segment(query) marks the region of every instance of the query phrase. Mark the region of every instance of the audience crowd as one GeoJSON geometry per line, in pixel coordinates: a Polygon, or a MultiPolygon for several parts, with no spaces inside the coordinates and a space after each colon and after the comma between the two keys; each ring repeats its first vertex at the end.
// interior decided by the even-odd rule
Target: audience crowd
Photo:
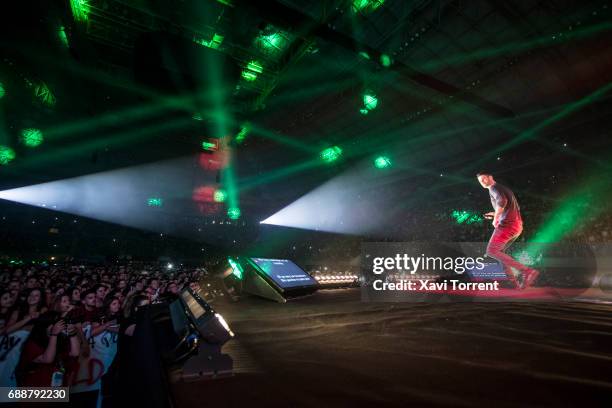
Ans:
{"type": "Polygon", "coordinates": [[[120,368],[123,354],[129,354],[130,339],[136,329],[135,320],[139,308],[147,304],[174,300],[185,286],[199,291],[199,280],[207,273],[203,268],[172,272],[169,265],[159,266],[132,263],[124,266],[55,266],[41,265],[27,266],[11,264],[0,267],[0,385],[5,386],[40,387],[51,386],[70,386],[70,399],[73,406],[95,407],[103,406],[105,396],[111,397],[117,373],[120,368]]]}

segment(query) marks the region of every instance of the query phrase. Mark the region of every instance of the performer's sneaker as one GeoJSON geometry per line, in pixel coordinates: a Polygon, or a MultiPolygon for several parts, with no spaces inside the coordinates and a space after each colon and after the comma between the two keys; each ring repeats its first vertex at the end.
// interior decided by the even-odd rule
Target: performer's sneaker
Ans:
{"type": "Polygon", "coordinates": [[[527,289],[525,288],[531,287],[538,277],[540,272],[534,269],[529,269],[522,273],[524,274],[523,280],[522,289],[527,289]]]}
{"type": "Polygon", "coordinates": [[[509,269],[505,269],[505,271],[507,278],[504,285],[502,285],[502,287],[512,289],[522,289],[522,287],[521,282],[517,276],[517,275],[520,276],[518,272],[513,268],[507,268],[509,269]]]}

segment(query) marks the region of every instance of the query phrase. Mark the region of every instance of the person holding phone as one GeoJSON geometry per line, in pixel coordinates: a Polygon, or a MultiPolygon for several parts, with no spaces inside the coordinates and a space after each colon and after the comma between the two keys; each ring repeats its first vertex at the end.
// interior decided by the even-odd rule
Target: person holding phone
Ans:
{"type": "Polygon", "coordinates": [[[17,385],[28,387],[43,387],[67,385],[68,374],[73,366],[79,354],[80,344],[76,336],[77,328],[72,324],[68,324],[62,319],[54,321],[50,319],[55,315],[50,313],[37,321],[23,349],[18,370],[19,376],[17,385]]]}

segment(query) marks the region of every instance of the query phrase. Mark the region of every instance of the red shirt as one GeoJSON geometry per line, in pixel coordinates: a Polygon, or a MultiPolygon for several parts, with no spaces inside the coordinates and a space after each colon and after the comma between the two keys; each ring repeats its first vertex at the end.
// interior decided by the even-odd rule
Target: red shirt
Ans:
{"type": "Polygon", "coordinates": [[[76,322],[95,322],[99,320],[100,316],[100,310],[95,307],[91,311],[86,310],[85,306],[80,306],[69,313],[66,318],[72,320],[76,322]]]}
{"type": "Polygon", "coordinates": [[[94,322],[98,321],[100,317],[100,313],[99,308],[95,307],[90,311],[88,311],[84,306],[83,309],[82,322],[94,322]]]}
{"type": "Polygon", "coordinates": [[[52,375],[56,368],[54,363],[47,364],[43,363],[35,363],[34,360],[46,351],[34,341],[28,340],[24,346],[22,351],[20,364],[23,368],[23,374],[19,386],[42,387],[47,387],[51,386],[52,375]]]}
{"type": "Polygon", "coordinates": [[[66,350],[66,342],[62,341],[58,338],[56,357],[53,363],[37,363],[33,361],[45,352],[45,348],[43,348],[35,342],[31,340],[26,341],[20,359],[20,371],[23,373],[20,380],[19,386],[42,387],[50,387],[53,373],[57,370],[59,366],[56,362],[61,361],[65,371],[64,376],[64,386],[68,379],[75,366],[77,359],[69,356],[69,343],[66,350]]]}

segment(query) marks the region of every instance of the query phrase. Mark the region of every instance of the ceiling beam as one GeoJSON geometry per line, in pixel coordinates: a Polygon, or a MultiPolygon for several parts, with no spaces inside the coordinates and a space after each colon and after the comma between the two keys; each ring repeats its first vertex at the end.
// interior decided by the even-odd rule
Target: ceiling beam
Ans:
{"type": "MultiPolygon", "coordinates": [[[[365,51],[375,60],[379,60],[382,53],[366,44],[362,43],[350,36],[336,30],[329,24],[322,24],[306,14],[287,6],[280,1],[258,0],[240,0],[241,6],[252,9],[258,13],[260,17],[279,27],[287,29],[295,29],[295,27],[313,27],[311,34],[354,52],[365,51]]],[[[438,79],[428,74],[418,71],[404,63],[397,61],[390,69],[394,70],[403,76],[423,86],[442,94],[456,98],[474,106],[495,117],[509,118],[515,116],[514,112],[508,108],[487,100],[474,93],[465,90],[438,79]]]]}

